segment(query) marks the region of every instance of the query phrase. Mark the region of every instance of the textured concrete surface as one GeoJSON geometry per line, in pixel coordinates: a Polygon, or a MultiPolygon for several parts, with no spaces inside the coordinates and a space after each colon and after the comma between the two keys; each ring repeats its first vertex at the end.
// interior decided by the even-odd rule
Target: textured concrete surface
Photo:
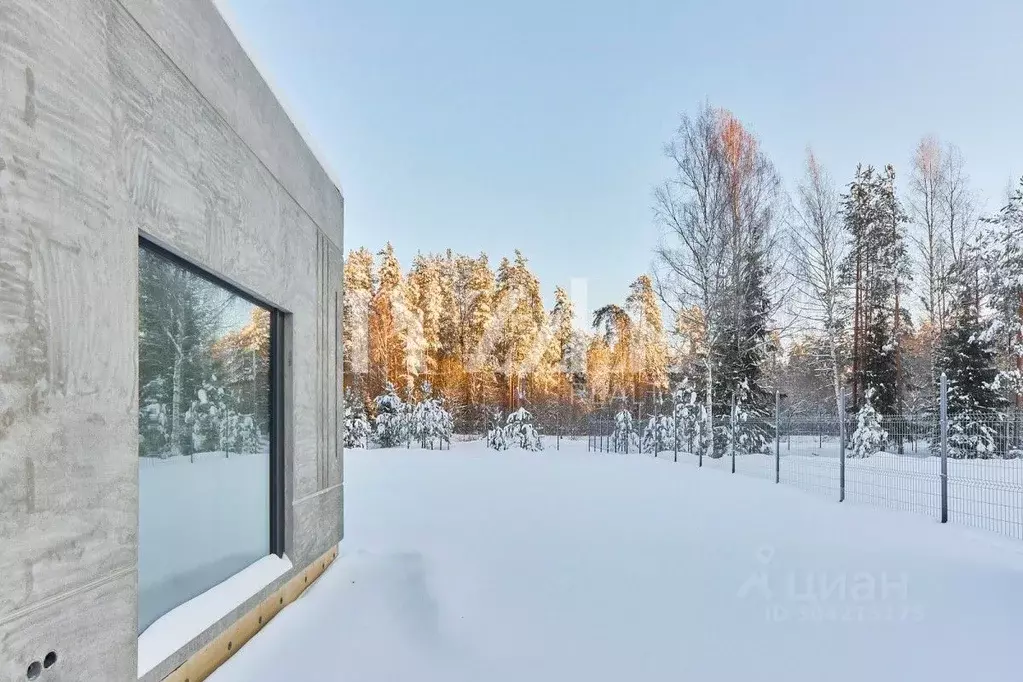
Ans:
{"type": "MultiPolygon", "coordinates": [[[[287,549],[292,558],[317,556],[340,539],[342,490],[334,342],[340,298],[343,200],[208,0],[0,0],[0,579],[0,680],[22,680],[30,662],[59,646],[61,664],[45,674],[49,680],[135,680],[137,505],[137,237],[141,234],[289,313],[287,549]]],[[[153,673],[164,674],[223,629],[230,615],[153,673]]]]}

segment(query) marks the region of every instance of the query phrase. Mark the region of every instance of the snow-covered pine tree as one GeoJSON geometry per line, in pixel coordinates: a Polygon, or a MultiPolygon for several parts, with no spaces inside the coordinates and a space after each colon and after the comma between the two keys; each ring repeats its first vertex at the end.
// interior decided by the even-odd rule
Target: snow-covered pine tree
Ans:
{"type": "Polygon", "coordinates": [[[498,392],[496,377],[496,366],[491,339],[496,339],[493,321],[493,311],[495,291],[495,277],[486,254],[481,254],[476,258],[461,257],[459,268],[464,283],[457,297],[458,304],[462,310],[460,317],[463,321],[459,331],[459,359],[466,372],[465,385],[462,390],[460,402],[474,418],[484,418],[485,406],[497,402],[498,392]]]}
{"type": "Polygon", "coordinates": [[[377,275],[378,285],[371,301],[369,341],[370,347],[370,380],[367,390],[369,395],[381,395],[387,392],[388,384],[400,386],[407,380],[407,362],[405,338],[399,327],[400,308],[404,305],[404,278],[392,245],[388,242],[379,253],[380,260],[377,275]]]}
{"type": "Polygon", "coordinates": [[[414,258],[406,280],[409,293],[409,305],[420,313],[425,362],[424,373],[431,377],[437,373],[440,349],[443,294],[441,266],[438,257],[419,253],[414,258]]]}
{"type": "Polygon", "coordinates": [[[366,448],[371,431],[369,422],[366,417],[362,402],[352,389],[347,389],[344,398],[344,437],[343,442],[345,448],[366,448]]]}
{"type": "MultiPolygon", "coordinates": [[[[986,334],[980,319],[978,283],[976,272],[977,260],[970,255],[951,273],[953,283],[950,287],[953,313],[939,344],[936,355],[936,369],[946,374],[948,381],[947,403],[949,456],[956,458],[988,458],[994,456],[1001,448],[998,424],[1001,417],[999,411],[1007,402],[998,387],[998,374],[996,349],[990,336],[986,334]]],[[[940,440],[934,437],[931,448],[937,451],[940,447],[940,440]]]]}
{"type": "Polygon", "coordinates": [[[654,399],[654,412],[649,415],[644,426],[642,441],[642,451],[656,453],[661,451],[673,449],[674,433],[674,420],[671,415],[665,413],[665,402],[662,395],[658,394],[654,399]]]}
{"type": "Polygon", "coordinates": [[[685,452],[694,453],[705,448],[707,444],[703,443],[705,416],[703,412],[703,405],[699,402],[698,392],[686,378],[676,389],[673,394],[673,406],[675,421],[675,434],[678,441],[678,450],[685,452]]]}
{"type": "Polygon", "coordinates": [[[668,361],[668,350],[660,304],[654,291],[651,278],[645,274],[640,276],[630,284],[629,294],[625,303],[625,308],[633,324],[631,371],[637,383],[637,397],[644,400],[653,397],[655,393],[667,387],[668,361]]]}
{"type": "Polygon", "coordinates": [[[170,455],[170,417],[168,404],[161,401],[167,394],[164,377],[159,375],[140,387],[139,430],[139,456],[154,456],[165,458],[170,455]]]}
{"type": "Polygon", "coordinates": [[[523,408],[520,408],[508,415],[505,427],[505,440],[509,445],[513,445],[525,450],[536,451],[543,450],[543,446],[541,436],[534,426],[532,414],[523,408]]]}
{"type": "Polygon", "coordinates": [[[239,413],[239,401],[234,392],[224,387],[222,380],[214,374],[203,382],[184,417],[185,426],[190,432],[191,437],[184,454],[219,452],[229,455],[256,452],[260,444],[260,435],[250,414],[239,413]]]}
{"type": "Polygon", "coordinates": [[[393,384],[389,383],[385,386],[385,391],[374,400],[376,415],[374,419],[373,435],[378,445],[385,448],[403,446],[407,444],[410,437],[409,412],[405,402],[398,394],[397,390],[393,384]]]}
{"type": "Polygon", "coordinates": [[[858,410],[862,389],[873,388],[872,407],[886,415],[901,415],[905,380],[901,359],[901,346],[908,318],[902,299],[909,275],[904,231],[907,219],[895,194],[893,167],[887,166],[883,175],[875,174],[873,167],[857,166],[856,176],[842,202],[843,218],[853,245],[843,268],[844,280],[854,289],[853,402],[851,409],[858,410]]]}
{"type": "Polygon", "coordinates": [[[505,403],[510,407],[518,403],[517,391],[528,373],[526,363],[532,353],[547,315],[543,305],[539,282],[529,268],[527,258],[516,249],[514,262],[503,259],[498,269],[495,299],[495,317],[493,321],[498,330],[494,348],[500,373],[504,378],[505,403]]]}
{"type": "Polygon", "coordinates": [[[425,449],[435,449],[450,444],[453,427],[453,421],[451,416],[445,408],[441,397],[433,395],[432,386],[427,381],[422,388],[423,397],[413,408],[411,418],[411,437],[425,449]]]}
{"type": "Polygon", "coordinates": [[[1023,408],[1023,177],[1019,184],[997,216],[985,220],[989,227],[982,244],[983,271],[982,276],[984,288],[990,292],[989,302],[993,312],[985,333],[1001,352],[1004,360],[999,375],[999,387],[1013,395],[1017,409],[1023,408]]]}
{"type": "Polygon", "coordinates": [[[851,438],[851,457],[864,458],[883,450],[888,443],[889,435],[882,425],[880,416],[873,406],[874,389],[870,386],[865,392],[862,404],[857,415],[857,427],[851,438]]]}
{"type": "Polygon", "coordinates": [[[612,447],[619,452],[623,452],[636,450],[638,445],[638,439],[632,415],[627,409],[622,409],[615,414],[614,423],[614,431],[612,437],[612,447]]]}
{"type": "Polygon", "coordinates": [[[495,411],[488,416],[489,425],[486,438],[486,446],[488,448],[500,451],[509,449],[511,443],[508,438],[506,429],[500,411],[495,411]]]}

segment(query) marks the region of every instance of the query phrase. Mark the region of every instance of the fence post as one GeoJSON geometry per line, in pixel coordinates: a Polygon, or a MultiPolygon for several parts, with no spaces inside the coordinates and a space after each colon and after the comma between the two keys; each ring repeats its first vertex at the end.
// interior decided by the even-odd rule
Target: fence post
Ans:
{"type": "Polygon", "coordinates": [[[677,417],[677,400],[673,398],[672,406],[673,410],[673,434],[674,456],[674,462],[678,462],[678,440],[677,417]]]}
{"type": "Polygon", "coordinates": [[[780,393],[776,388],[775,395],[775,425],[776,429],[775,448],[775,482],[780,483],[780,393]]]}
{"type": "Polygon", "coordinates": [[[940,494],[941,502],[941,523],[947,523],[948,519],[948,470],[947,465],[948,443],[947,390],[947,375],[943,372],[940,377],[940,393],[939,402],[940,424],[941,466],[940,482],[941,486],[940,494]]]}
{"type": "Polygon", "coordinates": [[[735,395],[733,392],[731,400],[730,431],[731,468],[731,473],[734,474],[736,470],[735,451],[736,409],[736,404],[735,395]]]}
{"type": "Polygon", "coordinates": [[[843,503],[845,498],[846,466],[846,440],[845,417],[845,394],[843,389],[839,394],[838,414],[839,422],[840,456],[840,494],[839,501],[843,503]]]}

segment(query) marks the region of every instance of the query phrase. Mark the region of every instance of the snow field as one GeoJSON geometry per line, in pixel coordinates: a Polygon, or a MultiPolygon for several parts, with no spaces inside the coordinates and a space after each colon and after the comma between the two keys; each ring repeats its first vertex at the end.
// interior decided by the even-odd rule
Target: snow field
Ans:
{"type": "Polygon", "coordinates": [[[605,456],[586,452],[586,441],[562,441],[561,452],[486,451],[480,444],[454,444],[451,451],[379,450],[346,452],[346,532],[341,557],[309,591],[213,675],[212,682],[375,680],[729,680],[844,681],[1017,679],[1016,643],[1023,620],[1023,544],[988,533],[940,524],[922,516],[835,503],[792,489],[718,471],[720,460],[703,471],[646,457],[605,456]]]}

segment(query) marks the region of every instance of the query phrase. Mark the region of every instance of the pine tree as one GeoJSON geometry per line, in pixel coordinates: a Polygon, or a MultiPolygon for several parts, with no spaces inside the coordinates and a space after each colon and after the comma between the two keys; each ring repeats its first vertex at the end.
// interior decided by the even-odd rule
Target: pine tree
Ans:
{"type": "Polygon", "coordinates": [[[627,311],[617,304],[609,304],[595,311],[592,325],[595,331],[603,330],[604,347],[608,350],[607,395],[627,396],[634,401],[638,397],[636,393],[637,387],[633,377],[634,345],[634,323],[627,311]]]}
{"type": "Polygon", "coordinates": [[[372,374],[368,389],[371,395],[383,393],[388,385],[401,386],[406,384],[408,379],[406,345],[399,327],[399,319],[402,313],[405,291],[403,274],[392,245],[388,242],[379,254],[378,285],[371,302],[370,333],[370,367],[372,374]]]}
{"type": "MultiPolygon", "coordinates": [[[[936,361],[937,370],[946,374],[948,387],[947,402],[949,456],[959,458],[990,458],[998,450],[998,433],[996,425],[999,419],[999,409],[1007,403],[998,387],[999,374],[996,361],[996,349],[981,324],[975,268],[968,265],[975,260],[964,261],[951,273],[954,283],[951,287],[954,313],[938,345],[936,361]]],[[[936,448],[940,443],[937,438],[933,440],[936,448]]]]}
{"type": "Polygon", "coordinates": [[[387,448],[406,445],[411,437],[410,408],[400,396],[396,387],[389,383],[385,387],[385,391],[375,399],[374,436],[379,446],[387,448]]]}
{"type": "Polygon", "coordinates": [[[1023,407],[1023,275],[1023,177],[997,216],[986,220],[990,230],[983,236],[981,246],[982,277],[984,288],[990,293],[989,302],[993,313],[987,326],[986,334],[1001,352],[1003,359],[998,385],[1014,395],[1017,408],[1023,407]]]}
{"type": "Polygon", "coordinates": [[[533,423],[533,415],[522,407],[508,415],[505,428],[505,439],[507,443],[515,445],[524,450],[537,451],[543,450],[542,438],[533,423]]]}
{"type": "Polygon", "coordinates": [[[345,384],[349,386],[360,386],[365,380],[370,368],[370,308],[374,292],[373,255],[365,248],[350,251],[344,267],[343,342],[343,357],[345,384]]]}
{"type": "Polygon", "coordinates": [[[346,389],[344,397],[344,433],[343,442],[346,449],[366,447],[368,438],[371,432],[362,402],[351,389],[346,389]]]}
{"type": "Polygon", "coordinates": [[[888,442],[889,435],[882,425],[880,416],[873,405],[874,389],[869,387],[865,393],[862,404],[857,413],[857,428],[851,436],[851,451],[850,456],[858,458],[864,458],[883,450],[888,442]]]}
{"type": "Polygon", "coordinates": [[[654,291],[650,276],[643,274],[630,285],[630,292],[626,300],[626,308],[634,325],[633,369],[640,387],[638,395],[644,399],[667,387],[668,357],[664,326],[659,302],[654,291]]]}
{"type": "Polygon", "coordinates": [[[493,323],[495,290],[495,275],[489,264],[487,254],[480,254],[476,259],[467,259],[462,265],[465,280],[464,291],[459,298],[460,304],[463,308],[459,350],[462,365],[465,369],[467,377],[463,402],[471,407],[474,414],[485,418],[482,407],[494,403],[498,392],[496,378],[496,361],[492,353],[493,343],[489,337],[496,337],[496,327],[493,323]]]}
{"type": "Polygon", "coordinates": [[[518,249],[514,262],[503,259],[498,269],[495,312],[494,322],[499,328],[496,345],[496,351],[500,372],[503,376],[506,390],[506,404],[510,407],[517,405],[527,372],[527,363],[546,318],[538,280],[529,269],[527,259],[518,249]]]}
{"type": "Polygon", "coordinates": [[[901,342],[906,331],[907,315],[902,305],[902,293],[908,279],[908,265],[904,237],[905,216],[895,195],[893,167],[887,166],[883,176],[878,176],[870,166],[857,168],[856,177],[843,197],[843,217],[853,245],[844,267],[844,279],[855,289],[853,368],[853,410],[858,410],[860,397],[872,389],[872,405],[883,414],[900,414],[902,408],[903,374],[901,364],[901,342]]]}

